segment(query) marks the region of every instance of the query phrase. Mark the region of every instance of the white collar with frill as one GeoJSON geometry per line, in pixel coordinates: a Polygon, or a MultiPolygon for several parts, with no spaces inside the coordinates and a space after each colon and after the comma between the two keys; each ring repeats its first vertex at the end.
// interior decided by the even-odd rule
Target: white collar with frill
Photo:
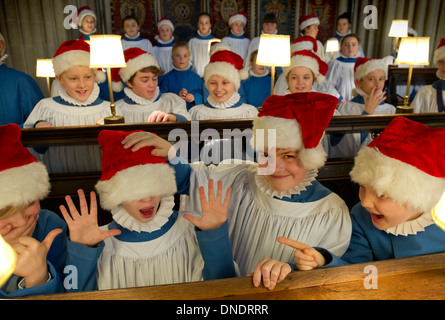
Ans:
{"type": "Polygon", "coordinates": [[[127,97],[136,103],[140,105],[149,105],[155,102],[158,97],[160,93],[159,87],[157,87],[153,98],[151,99],[146,99],[134,93],[132,89],[127,87],[124,88],[124,92],[127,96],[127,97]]]}
{"type": "Polygon", "coordinates": [[[100,89],[96,82],[94,85],[93,90],[88,98],[84,101],[80,101],[72,97],[66,92],[65,88],[61,85],[58,86],[58,93],[61,99],[73,105],[80,106],[87,106],[91,104],[96,101],[99,96],[100,92],[100,89]]]}
{"type": "Polygon", "coordinates": [[[174,200],[174,196],[167,196],[161,198],[160,204],[158,209],[154,217],[151,221],[143,223],[138,221],[134,218],[120,205],[115,209],[111,211],[113,219],[117,223],[121,226],[131,231],[142,232],[151,232],[159,230],[168,220],[170,216],[173,212],[173,208],[175,204],[174,200]]]}
{"type": "Polygon", "coordinates": [[[392,234],[396,236],[401,235],[406,236],[411,235],[415,235],[419,232],[424,231],[426,227],[434,223],[430,213],[426,212],[421,215],[417,218],[409,221],[406,221],[396,226],[389,228],[385,230],[388,234],[392,234]]]}
{"type": "Polygon", "coordinates": [[[279,191],[272,188],[266,180],[263,175],[258,175],[258,173],[255,174],[255,181],[258,188],[267,195],[271,197],[276,197],[281,199],[284,197],[290,197],[293,195],[299,195],[303,191],[307,190],[306,186],[307,187],[311,185],[316,178],[318,174],[318,170],[312,169],[307,171],[307,173],[302,182],[295,186],[285,191],[279,191]]]}
{"type": "Polygon", "coordinates": [[[249,68],[249,76],[255,77],[259,77],[257,78],[261,77],[268,76],[270,72],[268,68],[264,70],[266,71],[263,74],[259,75],[254,72],[253,71],[252,67],[250,70],[249,68]]]}
{"type": "Polygon", "coordinates": [[[0,58],[0,65],[4,64],[6,59],[8,56],[9,55],[5,54],[0,58]]]}
{"type": "Polygon", "coordinates": [[[235,91],[231,97],[232,98],[230,98],[224,102],[217,102],[209,95],[207,99],[207,101],[210,105],[216,109],[227,109],[231,107],[236,104],[240,100],[240,96],[238,92],[235,91]]]}

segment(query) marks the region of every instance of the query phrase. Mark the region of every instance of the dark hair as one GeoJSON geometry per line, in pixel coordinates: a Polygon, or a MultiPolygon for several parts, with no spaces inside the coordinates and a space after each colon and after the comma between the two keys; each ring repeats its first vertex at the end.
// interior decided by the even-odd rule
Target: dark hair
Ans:
{"type": "Polygon", "coordinates": [[[357,40],[360,45],[360,40],[358,36],[356,34],[352,33],[350,34],[349,34],[343,37],[340,42],[340,47],[342,46],[346,38],[352,37],[357,39],[357,40]]]}
{"type": "Polygon", "coordinates": [[[139,27],[139,25],[140,25],[138,20],[135,16],[131,15],[129,15],[125,17],[122,20],[122,26],[124,25],[125,21],[130,20],[135,20],[139,27]]]}
{"type": "Polygon", "coordinates": [[[346,12],[338,16],[336,21],[338,25],[338,21],[341,19],[347,19],[348,23],[351,24],[351,19],[349,13],[346,12]]]}
{"type": "Polygon", "coordinates": [[[266,23],[276,23],[277,25],[278,21],[276,15],[272,13],[267,13],[263,18],[262,22],[263,24],[266,23]]]}
{"type": "Polygon", "coordinates": [[[157,76],[157,77],[163,75],[164,73],[165,72],[155,66],[147,66],[149,67],[145,67],[139,70],[132,75],[128,81],[128,83],[129,81],[132,85],[137,72],[139,71],[148,73],[149,72],[150,72],[157,76]]]}
{"type": "Polygon", "coordinates": [[[203,16],[207,16],[209,19],[211,24],[212,22],[211,17],[209,13],[205,12],[201,12],[199,15],[197,20],[199,21],[199,19],[203,16]]]}

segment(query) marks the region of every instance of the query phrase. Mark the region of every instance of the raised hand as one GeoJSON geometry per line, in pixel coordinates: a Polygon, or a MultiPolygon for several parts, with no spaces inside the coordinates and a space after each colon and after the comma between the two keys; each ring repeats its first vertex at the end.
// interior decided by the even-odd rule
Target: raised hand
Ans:
{"type": "Polygon", "coordinates": [[[70,196],[65,197],[70,213],[67,210],[63,204],[59,208],[67,224],[70,231],[70,240],[87,246],[94,246],[108,237],[119,235],[121,231],[116,229],[110,230],[103,230],[99,228],[97,220],[97,205],[96,194],[92,191],[90,194],[90,209],[89,209],[83,189],[78,189],[80,213],[79,213],[70,196]]]}
{"type": "Polygon", "coordinates": [[[373,114],[378,105],[386,99],[386,93],[383,91],[379,93],[377,87],[374,87],[371,92],[369,96],[363,95],[365,106],[365,111],[369,114],[373,114]]]}
{"type": "Polygon", "coordinates": [[[208,201],[207,201],[204,188],[202,185],[199,189],[199,193],[202,211],[202,216],[199,218],[193,216],[189,214],[185,214],[183,217],[192,223],[198,228],[202,230],[212,230],[217,228],[221,226],[227,219],[227,210],[230,197],[232,189],[228,188],[223,203],[222,200],[222,181],[218,181],[218,185],[217,194],[215,200],[214,189],[214,182],[211,178],[208,183],[208,201]]]}
{"type": "Polygon", "coordinates": [[[20,237],[16,243],[12,246],[17,254],[17,261],[14,273],[19,276],[25,278],[25,282],[26,288],[42,285],[48,280],[48,271],[46,258],[55,237],[63,231],[59,228],[50,231],[42,242],[40,242],[32,237],[26,236],[20,237]]]}
{"type": "Polygon", "coordinates": [[[287,238],[280,237],[276,240],[281,243],[289,246],[295,249],[294,254],[297,268],[300,270],[311,270],[319,266],[324,266],[326,262],[322,254],[315,249],[307,245],[287,238]]]}

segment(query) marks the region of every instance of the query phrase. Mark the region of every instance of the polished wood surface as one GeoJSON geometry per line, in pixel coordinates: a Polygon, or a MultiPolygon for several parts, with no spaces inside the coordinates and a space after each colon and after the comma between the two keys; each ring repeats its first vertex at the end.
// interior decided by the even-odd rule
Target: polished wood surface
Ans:
{"type": "Polygon", "coordinates": [[[427,255],[337,267],[316,269],[311,271],[294,271],[272,291],[262,287],[257,288],[253,286],[251,277],[245,277],[217,280],[178,284],[122,289],[95,291],[30,297],[26,299],[59,300],[107,300],[111,299],[128,300],[239,300],[332,300],[379,300],[383,299],[398,300],[440,300],[445,299],[445,253],[427,255]],[[370,265],[374,266],[377,273],[371,273],[364,268],[370,265]],[[369,289],[368,284],[377,286],[369,289]],[[371,276],[378,276],[370,281],[371,276]]]}

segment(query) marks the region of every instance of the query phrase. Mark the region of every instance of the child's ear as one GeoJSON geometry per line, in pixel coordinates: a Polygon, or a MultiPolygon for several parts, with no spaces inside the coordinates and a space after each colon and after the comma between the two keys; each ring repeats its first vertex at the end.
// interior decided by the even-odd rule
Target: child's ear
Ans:
{"type": "Polygon", "coordinates": [[[132,86],[131,82],[127,81],[126,83],[129,88],[130,88],[131,90],[132,86]]]}
{"type": "Polygon", "coordinates": [[[60,75],[56,75],[55,77],[62,86],[62,77],[61,79],[60,75]]]}

